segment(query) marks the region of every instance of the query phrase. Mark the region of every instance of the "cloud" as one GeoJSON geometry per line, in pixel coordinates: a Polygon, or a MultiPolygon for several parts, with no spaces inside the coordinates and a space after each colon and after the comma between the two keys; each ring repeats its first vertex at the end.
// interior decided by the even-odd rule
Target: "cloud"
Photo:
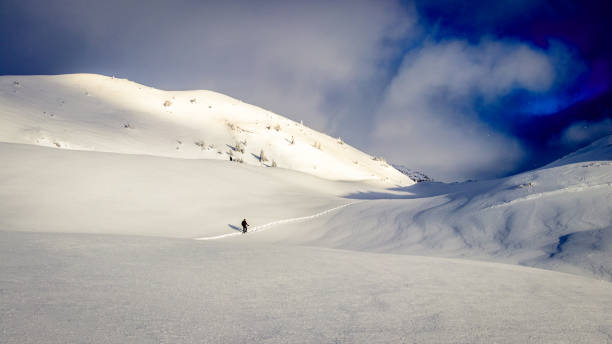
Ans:
{"type": "Polygon", "coordinates": [[[366,96],[368,83],[377,84],[386,70],[380,67],[387,64],[399,48],[399,43],[414,28],[415,16],[395,2],[341,1],[337,2],[281,2],[254,9],[247,17],[233,11],[206,19],[202,43],[208,48],[202,55],[202,63],[198,66],[202,83],[213,89],[233,95],[305,123],[317,129],[330,132],[339,121],[342,114],[355,113],[359,119],[363,114],[359,105],[366,96]],[[222,18],[237,16],[237,20],[229,24],[222,18]]]}
{"type": "Polygon", "coordinates": [[[567,146],[576,147],[590,143],[602,137],[612,134],[612,119],[608,118],[598,121],[580,121],[574,123],[564,130],[561,136],[560,143],[567,146]]]}
{"type": "Polygon", "coordinates": [[[489,126],[480,116],[478,108],[494,104],[514,90],[521,89],[530,92],[545,92],[555,83],[555,70],[546,52],[518,42],[485,40],[477,44],[454,40],[441,42],[428,42],[421,48],[405,56],[398,73],[392,82],[379,109],[371,143],[377,150],[395,161],[413,168],[419,168],[443,180],[477,177],[483,178],[501,175],[514,169],[520,161],[523,153],[519,142],[489,126]]]}

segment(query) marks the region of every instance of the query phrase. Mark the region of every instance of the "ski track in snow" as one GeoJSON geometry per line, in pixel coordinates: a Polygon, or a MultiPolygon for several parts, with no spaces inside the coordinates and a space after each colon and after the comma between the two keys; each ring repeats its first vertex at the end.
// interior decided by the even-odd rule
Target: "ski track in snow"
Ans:
{"type": "MultiPolygon", "coordinates": [[[[293,223],[313,219],[325,215],[329,213],[364,201],[357,201],[342,205],[308,216],[293,218],[279,220],[258,226],[253,227],[253,228],[247,231],[250,233],[267,230],[274,226],[282,224],[293,223]]],[[[194,238],[194,240],[216,240],[230,237],[234,236],[238,236],[244,234],[241,232],[236,232],[210,237],[206,237],[194,238]]]]}
{"type": "Polygon", "coordinates": [[[552,191],[538,193],[519,198],[499,204],[493,205],[482,209],[484,210],[504,207],[512,205],[517,203],[522,202],[554,196],[566,193],[573,193],[593,190],[594,189],[598,189],[612,187],[612,183],[605,183],[603,184],[574,186],[552,191]]]}
{"type": "MultiPolygon", "coordinates": [[[[595,189],[612,187],[612,183],[606,183],[604,184],[575,186],[547,192],[538,193],[519,198],[506,202],[500,204],[496,204],[485,208],[482,210],[504,207],[518,203],[566,193],[580,192],[595,189]]],[[[364,200],[361,201],[353,202],[338,206],[313,215],[295,218],[284,219],[275,221],[262,225],[254,227],[247,232],[249,233],[263,231],[277,225],[291,223],[313,219],[348,206],[363,202],[364,200]]],[[[215,236],[194,238],[194,240],[217,240],[244,234],[241,232],[237,232],[215,236]]]]}

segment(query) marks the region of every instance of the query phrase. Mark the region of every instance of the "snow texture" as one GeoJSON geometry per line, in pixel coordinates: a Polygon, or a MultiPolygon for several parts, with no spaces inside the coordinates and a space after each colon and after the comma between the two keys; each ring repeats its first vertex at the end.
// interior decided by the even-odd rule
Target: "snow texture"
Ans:
{"type": "Polygon", "coordinates": [[[539,267],[604,279],[612,281],[612,138],[607,137],[550,166],[510,177],[495,180],[451,184],[433,183],[420,183],[414,186],[381,193],[358,193],[345,196],[350,199],[369,200],[343,210],[335,216],[318,219],[308,225],[308,229],[278,228],[278,233],[270,233],[260,240],[295,243],[353,250],[475,259],[539,267]]]}
{"type": "Polygon", "coordinates": [[[0,339],[6,344],[51,343],[418,343],[605,343],[612,340],[612,289],[609,283],[562,273],[507,265],[451,259],[368,253],[277,245],[259,245],[249,242],[250,234],[231,241],[198,241],[148,237],[0,232],[0,285],[2,289],[0,308],[0,339]]]}

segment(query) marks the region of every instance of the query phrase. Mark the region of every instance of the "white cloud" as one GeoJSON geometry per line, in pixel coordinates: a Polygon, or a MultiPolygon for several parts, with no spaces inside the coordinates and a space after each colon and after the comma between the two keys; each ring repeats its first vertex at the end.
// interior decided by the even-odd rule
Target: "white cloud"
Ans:
{"type": "Polygon", "coordinates": [[[536,92],[546,91],[554,82],[554,69],[547,55],[537,49],[515,42],[499,42],[486,40],[477,45],[472,45],[462,41],[452,41],[425,44],[422,48],[407,55],[397,75],[392,82],[377,115],[375,130],[372,136],[372,145],[392,160],[414,168],[420,168],[441,179],[469,178],[474,176],[489,177],[505,173],[513,169],[522,156],[521,148],[518,142],[490,128],[479,118],[475,108],[475,101],[493,103],[516,88],[536,92]]]}
{"type": "Polygon", "coordinates": [[[353,104],[359,103],[364,96],[363,89],[352,87],[376,81],[385,71],[379,67],[393,57],[398,40],[404,38],[413,28],[415,17],[395,2],[341,1],[337,2],[309,2],[293,3],[281,2],[274,5],[254,8],[252,13],[245,16],[231,11],[205,19],[201,43],[208,48],[202,54],[202,60],[199,67],[202,82],[212,88],[235,96],[304,122],[320,130],[330,131],[338,112],[360,109],[353,104]],[[341,94],[345,102],[341,109],[333,109],[333,94],[341,94]],[[237,16],[239,20],[228,23],[225,18],[237,16]]]}

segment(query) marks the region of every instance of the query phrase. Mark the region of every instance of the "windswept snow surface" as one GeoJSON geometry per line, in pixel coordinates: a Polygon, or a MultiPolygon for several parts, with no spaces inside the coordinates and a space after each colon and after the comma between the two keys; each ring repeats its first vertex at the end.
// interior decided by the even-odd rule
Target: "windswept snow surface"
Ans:
{"type": "Polygon", "coordinates": [[[288,227],[258,236],[258,240],[295,243],[364,251],[478,259],[539,267],[612,280],[612,135],[544,168],[497,180],[456,184],[424,183],[387,193],[358,193],[346,196],[351,199],[370,200],[345,209],[333,216],[318,219],[298,228],[288,227]]]}
{"type": "Polygon", "coordinates": [[[166,92],[110,77],[83,75],[48,77],[0,77],[0,343],[147,343],[151,342],[198,343],[322,343],[612,343],[612,161],[612,137],[605,138],[543,168],[498,180],[449,184],[429,182],[415,184],[380,159],[375,159],[338,141],[276,115],[213,92],[201,91],[166,92]],[[279,165],[276,169],[256,158],[261,149],[279,165]],[[239,235],[241,218],[248,218],[251,233],[239,235]],[[245,160],[244,164],[229,161],[227,151],[245,160]],[[246,140],[243,154],[231,146],[246,140]],[[312,146],[311,140],[323,144],[320,150],[312,146]]]}

